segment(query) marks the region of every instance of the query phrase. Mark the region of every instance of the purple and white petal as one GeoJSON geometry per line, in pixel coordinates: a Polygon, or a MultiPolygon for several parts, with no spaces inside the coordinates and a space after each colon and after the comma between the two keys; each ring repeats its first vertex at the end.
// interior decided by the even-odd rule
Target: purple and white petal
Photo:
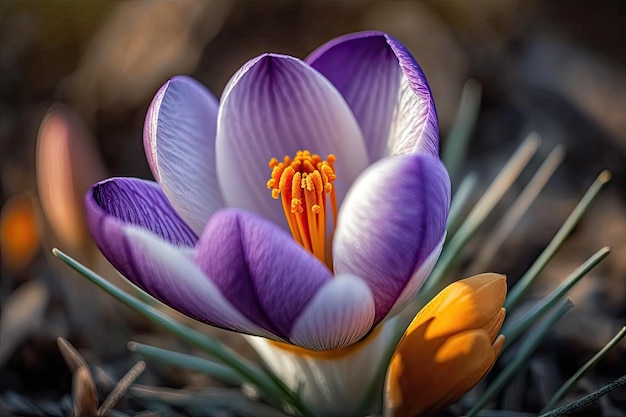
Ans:
{"type": "Polygon", "coordinates": [[[175,209],[197,234],[201,233],[209,218],[217,209],[224,207],[224,203],[216,176],[215,143],[218,103],[214,96],[199,83],[190,77],[180,76],[171,79],[158,91],[148,110],[144,130],[144,146],[148,161],[154,176],[175,209]]]}
{"type": "Polygon", "coordinates": [[[136,226],[125,226],[123,230],[124,241],[133,273],[132,282],[164,304],[197,320],[222,328],[282,340],[274,335],[255,325],[242,315],[224,296],[219,289],[190,259],[186,250],[182,250],[136,226]]]}
{"type": "Polygon", "coordinates": [[[328,80],[301,60],[287,56],[266,53],[248,62],[235,74],[225,89],[218,117],[217,144],[217,168],[220,185],[227,205],[257,212],[286,228],[286,222],[280,203],[272,199],[266,185],[271,173],[268,163],[272,157],[281,160],[285,155],[293,156],[297,151],[306,149],[324,158],[331,153],[336,156],[337,179],[334,184],[340,201],[351,183],[368,164],[367,152],[358,123],[342,96],[328,80]]]}
{"type": "Polygon", "coordinates": [[[175,246],[184,247],[193,247],[197,241],[197,236],[181,218],[173,208],[157,183],[151,181],[134,178],[123,178],[119,177],[108,179],[93,185],[91,189],[86,193],[85,200],[86,212],[91,231],[98,244],[100,240],[101,234],[107,232],[98,230],[98,225],[106,217],[114,218],[121,224],[131,224],[144,228],[175,246]]]}
{"type": "Polygon", "coordinates": [[[391,124],[398,99],[401,75],[401,68],[393,50],[388,43],[385,35],[379,32],[362,32],[347,35],[336,38],[317,49],[305,60],[313,67],[325,75],[341,93],[352,110],[362,130],[370,161],[376,161],[390,152],[387,148],[391,124]]]}
{"type": "MultiPolygon", "coordinates": [[[[348,273],[360,276],[370,285],[376,305],[376,324],[386,316],[409,283],[415,292],[424,281],[410,281],[414,274],[434,252],[440,250],[440,244],[444,235],[450,200],[450,182],[446,169],[438,158],[425,154],[415,154],[382,159],[361,175],[350,191],[339,214],[339,218],[333,246],[334,268],[336,274],[348,273]]],[[[430,271],[422,275],[424,280],[430,271]]]]}
{"type": "Polygon", "coordinates": [[[358,341],[372,329],[375,312],[374,300],[368,285],[360,278],[350,275],[336,276],[336,277],[320,289],[294,323],[289,339],[291,343],[301,346],[306,346],[310,349],[323,351],[345,347],[358,341]]]}
{"type": "Polygon", "coordinates": [[[307,59],[308,63],[327,77],[340,91],[352,109],[361,127],[367,144],[370,160],[374,161],[384,156],[418,152],[425,152],[438,156],[439,142],[437,116],[433,98],[425,76],[419,65],[403,44],[396,39],[382,32],[370,31],[349,34],[333,39],[313,52],[307,59]]]}
{"type": "Polygon", "coordinates": [[[197,246],[194,261],[206,275],[210,276],[228,300],[252,322],[286,339],[290,335],[295,322],[318,292],[324,285],[333,279],[330,271],[321,263],[294,241],[292,237],[274,224],[253,213],[238,209],[225,209],[219,211],[211,218],[197,246]]]}
{"type": "Polygon", "coordinates": [[[178,247],[192,249],[197,241],[197,236],[182,220],[172,207],[157,183],[134,178],[113,178],[95,184],[85,195],[85,210],[88,226],[92,236],[104,256],[124,275],[131,279],[135,278],[129,262],[127,249],[124,245],[123,230],[126,225],[132,225],[140,227],[178,247]]]}
{"type": "Polygon", "coordinates": [[[415,271],[401,293],[396,300],[388,314],[388,316],[393,316],[401,312],[414,297],[418,292],[432,271],[438,260],[445,242],[446,234],[444,233],[439,243],[426,259],[421,264],[415,271]]]}
{"type": "Polygon", "coordinates": [[[388,145],[389,155],[398,155],[418,152],[425,153],[435,156],[439,156],[439,134],[437,113],[433,97],[425,75],[416,60],[400,41],[390,36],[385,34],[388,43],[394,52],[400,64],[402,74],[396,108],[392,122],[388,145]]]}

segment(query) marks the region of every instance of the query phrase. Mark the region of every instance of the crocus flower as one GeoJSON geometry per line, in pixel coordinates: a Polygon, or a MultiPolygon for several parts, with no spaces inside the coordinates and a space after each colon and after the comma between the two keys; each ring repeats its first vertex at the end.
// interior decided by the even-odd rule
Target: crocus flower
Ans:
{"type": "Polygon", "coordinates": [[[504,343],[504,336],[498,335],[505,316],[504,302],[506,295],[506,279],[502,274],[482,274],[450,284],[426,305],[414,319],[399,344],[389,366],[386,381],[386,392],[385,417],[408,417],[418,415],[428,415],[456,401],[483,378],[493,365],[504,343]]]}
{"type": "Polygon", "coordinates": [[[197,82],[187,77],[174,77],[158,91],[147,113],[143,142],[155,182],[131,178],[114,178],[95,184],[85,198],[90,229],[103,254],[128,279],[159,300],[189,316],[215,326],[319,351],[338,349],[358,342],[386,318],[394,315],[412,298],[432,269],[443,243],[451,189],[447,173],[438,156],[439,145],[436,113],[430,89],[418,64],[398,40],[377,31],[342,36],[321,47],[304,61],[280,54],[262,54],[243,65],[227,84],[220,103],[197,82]]]}

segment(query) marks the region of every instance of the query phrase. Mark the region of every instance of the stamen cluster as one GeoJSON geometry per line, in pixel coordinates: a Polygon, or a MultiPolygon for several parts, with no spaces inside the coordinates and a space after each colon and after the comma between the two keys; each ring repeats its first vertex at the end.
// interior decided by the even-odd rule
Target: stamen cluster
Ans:
{"type": "Polygon", "coordinates": [[[332,261],[330,251],[330,242],[326,243],[326,225],[329,207],[326,197],[328,193],[334,223],[337,218],[337,208],[336,197],[333,183],[336,178],[334,169],[335,155],[329,154],[325,160],[307,150],[299,150],[293,158],[286,155],[281,163],[275,158],[270,159],[269,166],[272,170],[271,176],[266,185],[271,190],[273,199],[281,199],[285,216],[293,236],[296,241],[315,256],[332,270],[332,261]]]}

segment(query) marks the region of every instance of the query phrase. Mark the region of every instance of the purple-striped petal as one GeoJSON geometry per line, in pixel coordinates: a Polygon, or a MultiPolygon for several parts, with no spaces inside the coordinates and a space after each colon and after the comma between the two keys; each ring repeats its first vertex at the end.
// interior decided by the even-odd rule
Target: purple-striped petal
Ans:
{"type": "Polygon", "coordinates": [[[292,156],[299,150],[306,149],[325,158],[330,153],[335,153],[337,177],[335,187],[340,201],[351,183],[368,164],[367,153],[358,123],[342,96],[329,81],[302,61],[292,57],[272,54],[266,54],[249,61],[233,77],[225,89],[218,118],[217,145],[217,166],[219,182],[227,205],[246,209],[257,212],[286,228],[286,223],[280,203],[273,200],[266,186],[271,173],[267,163],[274,157],[280,160],[286,155],[292,156]]]}
{"type": "Polygon", "coordinates": [[[346,199],[340,212],[333,248],[335,274],[349,273],[362,277],[370,285],[376,305],[376,324],[387,314],[409,283],[416,292],[430,271],[420,274],[420,281],[411,281],[415,273],[428,260],[432,253],[439,250],[444,235],[450,200],[450,183],[446,169],[438,158],[422,154],[416,154],[383,159],[372,166],[357,180],[346,199]]]}
{"type": "Polygon", "coordinates": [[[272,223],[255,214],[237,209],[224,209],[216,213],[209,222],[197,246],[194,261],[219,287],[229,301],[251,321],[271,332],[287,339],[296,320],[323,285],[332,280],[331,272],[321,263],[296,243],[291,236],[272,223]]]}
{"type": "Polygon", "coordinates": [[[157,183],[151,181],[134,178],[111,178],[95,184],[87,193],[85,198],[86,210],[90,225],[96,226],[105,217],[112,217],[121,223],[135,225],[146,229],[175,246],[184,247],[193,247],[197,241],[197,236],[181,218],[173,208],[157,183]]]}
{"type": "Polygon", "coordinates": [[[418,292],[432,271],[438,260],[444,245],[445,239],[445,232],[440,241],[428,256],[414,272],[413,274],[398,297],[387,315],[392,316],[399,313],[414,297],[418,292]]]}
{"type": "Polygon", "coordinates": [[[199,83],[190,77],[179,76],[171,79],[158,91],[147,113],[144,131],[144,148],[153,174],[175,209],[197,234],[201,233],[209,218],[217,209],[225,207],[218,183],[215,165],[215,143],[218,103],[214,96],[199,83]]]}
{"type": "Polygon", "coordinates": [[[197,236],[182,220],[172,207],[157,183],[134,178],[113,178],[95,184],[85,195],[85,206],[88,225],[93,238],[103,254],[122,274],[133,280],[135,276],[126,248],[123,243],[123,228],[127,225],[132,225],[140,227],[165,240],[174,246],[192,249],[197,241],[197,236]]]}
{"type": "Polygon", "coordinates": [[[387,144],[392,119],[398,96],[401,74],[398,60],[384,37],[374,32],[352,34],[337,38],[319,48],[306,59],[308,63],[327,77],[342,94],[351,108],[361,127],[368,151],[370,161],[375,161],[388,153],[387,144]]]}
{"type": "Polygon", "coordinates": [[[401,42],[386,34],[379,32],[362,32],[347,35],[334,39],[317,49],[307,58],[307,62],[327,77],[340,91],[352,109],[362,129],[367,145],[370,159],[374,161],[386,155],[394,155],[418,152],[423,152],[438,156],[439,144],[438,124],[434,101],[425,76],[418,63],[401,42]]]}
{"type": "Polygon", "coordinates": [[[242,315],[224,296],[219,289],[189,258],[189,251],[174,246],[141,228],[126,225],[123,229],[123,240],[129,262],[133,271],[131,281],[161,302],[193,318],[218,327],[272,338],[278,340],[282,340],[255,325],[242,315]]]}
{"type": "Polygon", "coordinates": [[[348,275],[337,276],[318,291],[294,324],[289,339],[294,344],[321,351],[340,348],[355,343],[367,334],[372,328],[375,312],[374,300],[367,284],[360,278],[348,275]]]}

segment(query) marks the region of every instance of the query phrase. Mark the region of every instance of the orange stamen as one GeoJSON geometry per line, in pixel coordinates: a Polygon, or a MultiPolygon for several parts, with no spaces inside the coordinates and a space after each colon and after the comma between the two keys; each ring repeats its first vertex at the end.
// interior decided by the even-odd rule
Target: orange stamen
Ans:
{"type": "Polygon", "coordinates": [[[286,155],[281,163],[275,158],[271,159],[268,165],[272,170],[270,178],[266,183],[274,199],[281,199],[284,213],[293,236],[297,242],[332,269],[332,261],[330,253],[327,249],[330,245],[330,237],[327,245],[326,223],[330,217],[328,212],[329,206],[325,195],[329,196],[332,218],[336,223],[337,215],[337,205],[335,191],[333,183],[336,178],[334,167],[335,157],[331,154],[324,160],[318,155],[306,150],[299,150],[293,158],[286,155]]]}

